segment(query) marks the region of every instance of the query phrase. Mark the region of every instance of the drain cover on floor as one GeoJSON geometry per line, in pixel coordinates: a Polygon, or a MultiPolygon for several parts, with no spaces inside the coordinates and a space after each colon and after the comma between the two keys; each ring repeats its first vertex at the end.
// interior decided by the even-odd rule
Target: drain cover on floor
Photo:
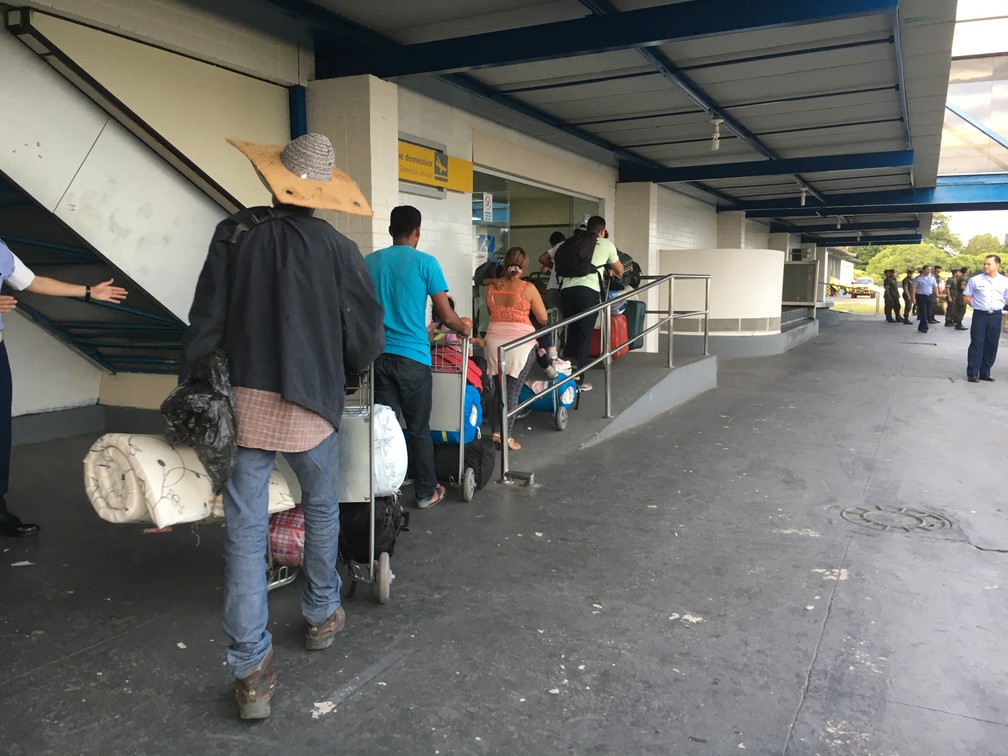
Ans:
{"type": "Polygon", "coordinates": [[[842,510],[840,514],[844,520],[857,525],[879,531],[908,533],[921,532],[931,532],[952,527],[951,521],[937,514],[906,507],[887,508],[889,507],[852,506],[842,510]]]}

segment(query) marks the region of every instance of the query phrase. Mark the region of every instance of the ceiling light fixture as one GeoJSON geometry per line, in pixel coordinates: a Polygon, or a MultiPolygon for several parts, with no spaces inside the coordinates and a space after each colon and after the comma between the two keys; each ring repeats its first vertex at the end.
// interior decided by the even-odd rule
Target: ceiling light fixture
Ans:
{"type": "Polygon", "coordinates": [[[837,218],[836,225],[836,229],[840,231],[841,227],[842,216],[838,216],[837,218]]]}
{"type": "Polygon", "coordinates": [[[720,127],[724,120],[723,118],[713,117],[709,120],[712,125],[711,146],[711,151],[718,151],[720,146],[720,127]]]}
{"type": "Polygon", "coordinates": [[[806,188],[802,187],[800,191],[800,206],[805,208],[806,202],[806,188]]]}

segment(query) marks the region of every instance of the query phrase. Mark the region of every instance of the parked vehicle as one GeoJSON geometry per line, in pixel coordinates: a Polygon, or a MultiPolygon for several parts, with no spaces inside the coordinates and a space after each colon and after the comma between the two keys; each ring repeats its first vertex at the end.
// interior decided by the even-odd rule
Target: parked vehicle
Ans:
{"type": "Polygon", "coordinates": [[[859,277],[851,285],[847,287],[851,298],[856,298],[859,296],[875,296],[877,289],[871,277],[859,277]]]}

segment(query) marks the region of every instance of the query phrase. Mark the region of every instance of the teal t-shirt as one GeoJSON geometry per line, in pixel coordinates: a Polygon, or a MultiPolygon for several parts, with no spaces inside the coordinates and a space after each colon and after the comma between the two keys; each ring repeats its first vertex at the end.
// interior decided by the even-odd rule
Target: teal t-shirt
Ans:
{"type": "Polygon", "coordinates": [[[374,284],[377,298],[384,309],[385,353],[399,355],[429,366],[431,362],[426,319],[428,298],[449,289],[440,265],[434,257],[404,244],[375,251],[364,259],[374,284]]]}

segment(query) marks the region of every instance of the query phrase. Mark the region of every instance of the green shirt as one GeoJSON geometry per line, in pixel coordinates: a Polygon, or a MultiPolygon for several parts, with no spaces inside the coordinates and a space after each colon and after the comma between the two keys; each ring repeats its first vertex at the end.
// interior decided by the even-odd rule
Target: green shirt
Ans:
{"type": "MultiPolygon", "coordinates": [[[[598,237],[591,263],[598,269],[608,263],[614,263],[619,261],[618,253],[615,246],[610,240],[598,237]]],[[[577,286],[583,286],[601,293],[599,277],[595,272],[586,276],[563,278],[562,288],[566,289],[577,286]]],[[[602,275],[606,275],[603,270],[602,275]]]]}

